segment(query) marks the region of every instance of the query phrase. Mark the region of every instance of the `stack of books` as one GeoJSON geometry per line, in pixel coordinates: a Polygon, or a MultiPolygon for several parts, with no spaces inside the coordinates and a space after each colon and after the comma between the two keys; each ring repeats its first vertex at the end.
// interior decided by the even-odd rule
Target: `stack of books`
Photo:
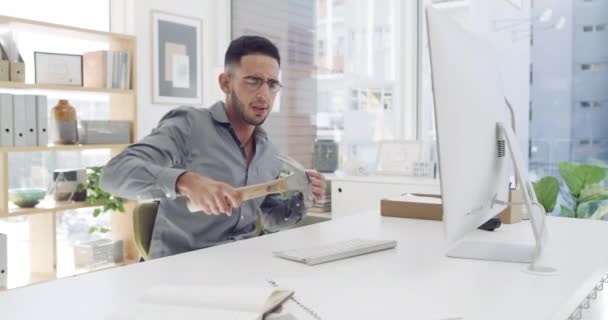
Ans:
{"type": "Polygon", "coordinates": [[[314,205],[310,208],[309,207],[308,212],[317,213],[329,213],[331,210],[331,183],[328,179],[326,182],[326,187],[324,196],[319,200],[315,199],[314,205]]]}
{"type": "Polygon", "coordinates": [[[83,86],[93,88],[103,88],[126,89],[130,89],[131,67],[131,58],[130,53],[118,51],[97,51],[93,52],[87,52],[83,54],[83,86]]]}

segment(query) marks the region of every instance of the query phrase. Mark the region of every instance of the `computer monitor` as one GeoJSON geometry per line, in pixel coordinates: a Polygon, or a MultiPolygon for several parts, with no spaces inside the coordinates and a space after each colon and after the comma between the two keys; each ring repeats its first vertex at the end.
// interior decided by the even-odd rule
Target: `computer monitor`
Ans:
{"type": "Polygon", "coordinates": [[[545,236],[544,210],[541,210],[524,168],[519,149],[512,129],[505,124],[510,123],[501,86],[498,65],[493,48],[461,25],[451,17],[449,9],[442,9],[431,5],[427,7],[427,20],[437,135],[438,155],[440,167],[443,219],[446,237],[450,246],[446,254],[451,257],[526,263],[530,263],[530,269],[536,272],[552,272],[554,269],[539,267],[537,263],[545,236]],[[467,236],[479,226],[502,211],[508,198],[511,164],[513,162],[528,208],[536,244],[522,245],[484,241],[470,241],[467,236]]]}

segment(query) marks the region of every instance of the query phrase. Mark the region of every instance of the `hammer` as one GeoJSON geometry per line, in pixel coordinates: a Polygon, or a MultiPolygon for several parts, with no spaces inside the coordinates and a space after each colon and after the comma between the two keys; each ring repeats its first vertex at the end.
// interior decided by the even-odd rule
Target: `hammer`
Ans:
{"type": "MultiPolygon", "coordinates": [[[[313,203],[313,195],[310,186],[311,181],[306,172],[306,170],[300,163],[286,155],[280,154],[276,157],[282,161],[284,165],[291,173],[287,176],[283,177],[267,182],[236,188],[236,189],[241,195],[242,202],[252,199],[267,195],[289,191],[298,191],[302,193],[305,207],[311,207],[313,203]]],[[[187,205],[191,212],[198,211],[198,209],[191,207],[191,202],[188,201],[187,205]]]]}

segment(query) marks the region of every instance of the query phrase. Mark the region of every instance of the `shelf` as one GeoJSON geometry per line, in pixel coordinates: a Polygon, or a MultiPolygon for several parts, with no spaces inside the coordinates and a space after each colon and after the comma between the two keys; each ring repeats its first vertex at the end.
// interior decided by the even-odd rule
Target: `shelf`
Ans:
{"type": "Polygon", "coordinates": [[[89,208],[102,206],[104,204],[91,204],[84,202],[57,203],[53,201],[43,201],[33,208],[19,208],[10,203],[8,215],[4,214],[0,214],[0,217],[10,217],[26,215],[34,214],[55,212],[62,211],[78,209],[83,208],[89,208]]]}
{"type": "Polygon", "coordinates": [[[51,33],[54,35],[62,35],[79,39],[81,38],[101,40],[118,40],[135,42],[135,37],[131,35],[121,34],[96,30],[88,29],[57,24],[39,21],[25,19],[7,16],[0,16],[0,24],[7,25],[5,24],[10,24],[13,29],[22,30],[45,33],[51,33]]]}
{"type": "Polygon", "coordinates": [[[4,88],[15,89],[26,89],[41,90],[64,91],[72,91],[93,93],[114,94],[133,95],[134,90],[128,89],[119,89],[97,88],[92,88],[79,86],[46,84],[37,84],[25,83],[6,81],[0,81],[0,87],[4,88]]]}
{"type": "Polygon", "coordinates": [[[83,145],[80,144],[76,145],[58,145],[38,146],[16,147],[0,147],[0,152],[34,152],[57,151],[80,151],[85,150],[108,149],[122,149],[126,148],[130,144],[99,144],[83,145]]]}

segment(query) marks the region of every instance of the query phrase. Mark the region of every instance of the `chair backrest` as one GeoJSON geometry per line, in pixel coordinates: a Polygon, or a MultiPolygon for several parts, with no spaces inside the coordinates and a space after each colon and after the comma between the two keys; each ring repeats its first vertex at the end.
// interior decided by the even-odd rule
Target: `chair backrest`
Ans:
{"type": "Polygon", "coordinates": [[[158,202],[152,202],[150,203],[144,203],[135,207],[133,217],[134,237],[136,247],[141,257],[145,260],[150,260],[149,251],[152,234],[159,204],[158,202]]]}

